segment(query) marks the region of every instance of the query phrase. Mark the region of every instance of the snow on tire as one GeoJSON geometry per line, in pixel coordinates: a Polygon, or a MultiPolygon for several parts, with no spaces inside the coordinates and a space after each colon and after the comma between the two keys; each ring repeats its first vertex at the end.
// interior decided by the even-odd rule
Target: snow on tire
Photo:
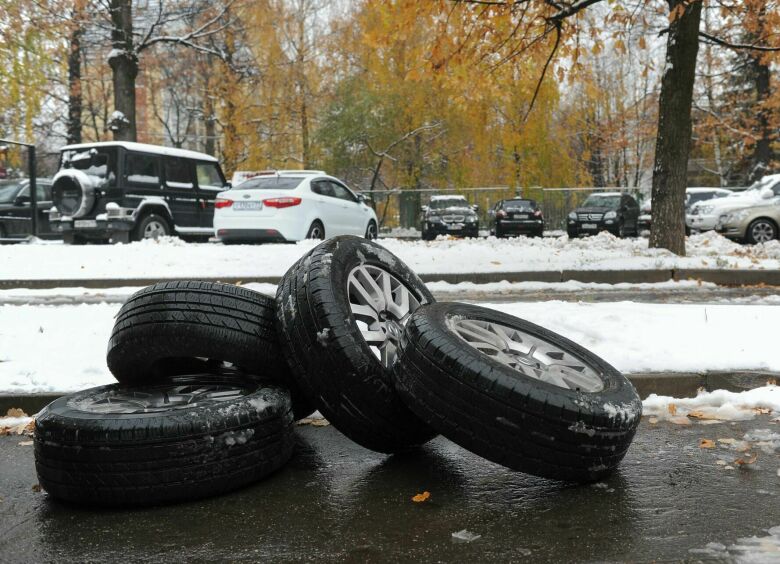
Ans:
{"type": "Polygon", "coordinates": [[[284,389],[241,377],[221,374],[171,378],[168,382],[133,387],[119,384],[97,387],[59,398],[49,405],[37,416],[35,424],[35,462],[40,484],[52,497],[71,502],[103,506],[145,505],[182,501],[220,494],[252,483],[275,471],[290,459],[294,446],[293,417],[289,393],[284,389]]]}
{"type": "Polygon", "coordinates": [[[378,244],[355,236],[340,236],[327,240],[316,247],[285,274],[277,290],[277,322],[282,348],[300,388],[311,402],[337,429],[362,446],[380,452],[394,452],[423,443],[435,436],[435,432],[414,415],[398,397],[392,384],[390,369],[395,360],[395,350],[409,315],[418,305],[432,302],[433,298],[421,280],[400,260],[378,244]]]}
{"type": "Polygon", "coordinates": [[[296,419],[310,415],[313,410],[296,388],[288,367],[280,352],[274,321],[275,307],[273,298],[236,285],[195,281],[178,281],[154,284],[132,295],[119,311],[108,345],[107,360],[109,369],[120,383],[153,382],[168,376],[203,370],[206,362],[211,364],[228,363],[291,388],[296,419]]]}
{"type": "Polygon", "coordinates": [[[394,374],[398,391],[411,410],[447,438],[483,457],[513,469],[548,478],[578,482],[596,481],[611,473],[626,454],[641,418],[641,402],[632,384],[619,372],[600,358],[568,339],[521,319],[478,306],[443,302],[420,308],[411,316],[399,349],[394,374]]]}

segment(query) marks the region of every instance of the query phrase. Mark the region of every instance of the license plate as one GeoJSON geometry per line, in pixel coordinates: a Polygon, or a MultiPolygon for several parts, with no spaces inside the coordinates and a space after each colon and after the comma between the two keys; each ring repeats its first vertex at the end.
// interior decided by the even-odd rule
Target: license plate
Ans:
{"type": "Polygon", "coordinates": [[[449,224],[449,229],[454,230],[460,230],[464,227],[463,226],[462,224],[451,224],[450,226],[449,224]]]}
{"type": "Polygon", "coordinates": [[[527,219],[529,218],[529,214],[521,214],[515,213],[517,214],[513,214],[513,218],[516,219],[527,219]]]}
{"type": "Polygon", "coordinates": [[[582,228],[585,229],[597,229],[597,224],[587,223],[583,224],[582,223],[582,228]]]}
{"type": "Polygon", "coordinates": [[[74,228],[97,228],[97,220],[74,220],[74,228]]]}
{"type": "Polygon", "coordinates": [[[244,202],[240,201],[234,203],[233,208],[237,211],[261,210],[263,206],[263,202],[252,202],[254,201],[244,202]]]}

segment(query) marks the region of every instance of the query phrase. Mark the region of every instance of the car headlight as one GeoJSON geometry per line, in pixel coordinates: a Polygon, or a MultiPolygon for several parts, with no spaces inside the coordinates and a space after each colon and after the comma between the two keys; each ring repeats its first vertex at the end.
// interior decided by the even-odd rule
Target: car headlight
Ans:
{"type": "Polygon", "coordinates": [[[475,215],[474,217],[470,217],[466,218],[466,221],[469,223],[473,223],[477,222],[478,219],[475,215]]]}
{"type": "Polygon", "coordinates": [[[714,206],[710,205],[706,205],[708,206],[700,206],[697,208],[698,212],[698,214],[704,215],[705,214],[711,214],[714,210],[714,206]]]}
{"type": "Polygon", "coordinates": [[[441,222],[442,218],[440,217],[442,216],[432,215],[427,218],[428,222],[435,223],[441,222]]]}
{"type": "Polygon", "coordinates": [[[577,213],[573,211],[568,215],[568,218],[572,220],[576,220],[577,218],[577,213]]]}
{"type": "Polygon", "coordinates": [[[614,211],[609,211],[605,213],[604,218],[605,219],[613,219],[617,217],[617,212],[613,210],[614,211]]]}

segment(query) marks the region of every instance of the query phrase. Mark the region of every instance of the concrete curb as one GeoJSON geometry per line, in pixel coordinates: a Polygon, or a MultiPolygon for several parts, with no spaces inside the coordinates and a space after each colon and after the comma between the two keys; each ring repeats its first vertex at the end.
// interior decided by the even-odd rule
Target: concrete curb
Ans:
{"type": "MultiPolygon", "coordinates": [[[[699,373],[636,373],[627,375],[637,389],[642,400],[652,393],[675,397],[694,397],[699,389],[710,391],[721,389],[737,392],[760,387],[772,380],[780,382],[780,373],[760,371],[715,371],[699,373]]],[[[46,405],[65,394],[65,392],[53,393],[6,394],[0,393],[0,416],[4,415],[11,408],[19,408],[30,415],[36,413],[46,405]]]]}
{"type": "MultiPolygon", "coordinates": [[[[564,270],[511,272],[445,273],[423,273],[418,276],[425,282],[439,281],[451,283],[469,282],[480,284],[505,281],[512,282],[560,282],[573,281],[610,284],[623,283],[655,283],[673,280],[699,280],[727,286],[752,286],[757,285],[780,286],[780,270],[720,269],[650,269],[646,270],[564,270]]],[[[146,286],[159,282],[179,280],[182,278],[125,278],[123,279],[34,279],[28,280],[14,279],[0,280],[0,290],[20,288],[37,289],[46,289],[72,287],[82,287],[98,289],[126,286],[146,286]]],[[[212,282],[237,283],[262,283],[277,284],[280,276],[250,276],[236,277],[225,276],[221,277],[193,277],[199,280],[212,282]]]]}

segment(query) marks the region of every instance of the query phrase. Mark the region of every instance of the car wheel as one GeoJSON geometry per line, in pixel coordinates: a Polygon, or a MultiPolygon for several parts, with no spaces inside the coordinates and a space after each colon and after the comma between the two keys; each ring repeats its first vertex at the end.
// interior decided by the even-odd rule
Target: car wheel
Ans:
{"type": "Polygon", "coordinates": [[[138,241],[145,239],[156,239],[171,235],[172,229],[166,218],[157,214],[151,213],[142,217],[137,223],[133,232],[133,240],[138,241]]]}
{"type": "Polygon", "coordinates": [[[393,388],[390,372],[403,327],[411,312],[421,304],[433,302],[433,297],[419,278],[395,256],[378,244],[353,236],[339,236],[321,243],[286,274],[278,288],[276,297],[278,330],[284,353],[300,388],[311,402],[337,429],[362,446],[380,452],[396,452],[425,442],[436,434],[403,404],[393,388]]]}
{"type": "Polygon", "coordinates": [[[372,219],[368,224],[365,235],[365,238],[369,240],[374,240],[378,238],[378,232],[376,223],[372,219]]]}
{"type": "Polygon", "coordinates": [[[306,239],[325,240],[325,230],[323,225],[321,221],[315,220],[311,225],[306,236],[306,239]]]}
{"type": "Polygon", "coordinates": [[[777,238],[777,226],[770,220],[762,218],[759,218],[750,223],[746,232],[746,239],[748,243],[753,244],[764,243],[773,240],[777,238]]]}
{"type": "Polygon", "coordinates": [[[274,323],[276,310],[273,298],[239,286],[196,281],[177,281],[156,284],[141,290],[129,298],[119,311],[108,345],[107,360],[108,368],[120,383],[133,384],[161,381],[171,375],[198,370],[200,366],[228,363],[291,388],[297,420],[314,411],[296,388],[288,367],[278,348],[279,343],[274,323]]]}
{"type": "Polygon", "coordinates": [[[54,498],[76,503],[108,506],[145,505],[182,501],[220,494],[252,483],[275,471],[290,459],[294,446],[293,419],[289,395],[286,390],[241,377],[199,375],[176,378],[153,385],[132,387],[116,384],[94,388],[59,398],[45,408],[35,420],[35,463],[40,485],[54,498]]]}
{"type": "Polygon", "coordinates": [[[513,469],[549,478],[577,482],[598,480],[612,472],[626,453],[640,421],[642,404],[633,386],[621,373],[586,349],[559,335],[531,323],[487,308],[457,303],[438,303],[419,308],[411,317],[402,340],[394,373],[397,388],[402,398],[419,417],[452,441],[483,457],[513,469]]]}

